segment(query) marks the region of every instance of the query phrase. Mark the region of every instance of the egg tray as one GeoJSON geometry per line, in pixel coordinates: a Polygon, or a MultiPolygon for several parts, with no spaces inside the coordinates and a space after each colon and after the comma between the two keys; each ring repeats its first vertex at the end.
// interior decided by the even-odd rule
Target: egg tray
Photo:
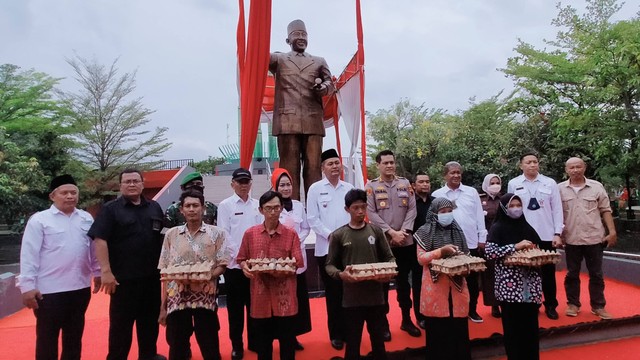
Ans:
{"type": "Polygon", "coordinates": [[[536,248],[535,249],[519,250],[505,257],[504,264],[514,266],[523,266],[536,267],[548,264],[558,264],[561,260],[561,254],[552,250],[543,250],[536,248]]]}
{"type": "Polygon", "coordinates": [[[204,261],[206,262],[201,262],[186,264],[178,264],[169,266],[160,270],[161,280],[166,281],[180,280],[185,281],[211,281],[214,265],[213,261],[204,261]]]}
{"type": "Polygon", "coordinates": [[[397,264],[394,262],[381,262],[377,263],[357,264],[349,266],[348,270],[351,275],[358,280],[362,281],[367,280],[389,280],[397,276],[397,264]]]}
{"type": "Polygon", "coordinates": [[[462,254],[457,254],[446,258],[432,260],[430,267],[433,271],[453,276],[458,275],[466,275],[472,272],[480,272],[486,270],[485,260],[483,258],[462,254]]]}
{"type": "Polygon", "coordinates": [[[264,258],[248,259],[246,262],[249,267],[251,272],[259,274],[284,274],[288,273],[295,274],[296,270],[296,259],[287,257],[282,259],[282,257],[277,259],[275,258],[264,258]]]}

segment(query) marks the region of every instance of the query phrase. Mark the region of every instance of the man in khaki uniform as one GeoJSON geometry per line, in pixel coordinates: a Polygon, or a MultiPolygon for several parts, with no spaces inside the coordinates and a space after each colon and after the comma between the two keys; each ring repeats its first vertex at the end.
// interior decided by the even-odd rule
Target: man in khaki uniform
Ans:
{"type": "MultiPolygon", "coordinates": [[[[410,312],[413,306],[419,306],[419,304],[413,304],[411,298],[411,290],[413,286],[414,295],[420,292],[421,284],[414,282],[411,287],[408,279],[411,271],[418,271],[420,266],[417,261],[416,246],[412,237],[412,232],[416,213],[416,203],[412,187],[407,179],[396,176],[396,166],[394,153],[389,150],[383,150],[375,157],[380,177],[369,182],[365,187],[367,194],[367,214],[371,223],[381,227],[385,233],[390,245],[398,267],[398,274],[396,281],[397,300],[402,311],[402,317],[401,330],[408,332],[411,336],[418,337],[421,333],[411,320],[410,312]]],[[[386,341],[391,340],[387,322],[386,341]]]]}
{"type": "Polygon", "coordinates": [[[617,239],[617,235],[613,219],[608,194],[600,182],[585,178],[586,163],[578,157],[572,157],[566,161],[565,171],[570,178],[558,185],[564,214],[564,228],[562,234],[562,240],[565,246],[565,252],[567,268],[564,284],[567,297],[567,303],[566,316],[576,317],[580,311],[581,304],[580,297],[580,272],[582,260],[585,261],[589,276],[589,288],[591,312],[603,319],[611,319],[612,315],[605,310],[606,301],[604,294],[605,286],[602,265],[604,248],[615,246],[617,239]]]}
{"type": "Polygon", "coordinates": [[[286,53],[272,52],[270,56],[269,70],[276,76],[272,135],[277,137],[280,166],[288,170],[292,177],[293,192],[292,197],[299,200],[301,161],[304,166],[303,175],[305,194],[312,184],[322,179],[321,166],[321,156],[323,139],[325,132],[323,121],[324,114],[322,100],[323,96],[331,95],[335,90],[330,71],[324,58],[311,55],[305,52],[308,40],[305,24],[300,20],[294,20],[288,26],[286,43],[291,46],[291,51],[286,53]]]}

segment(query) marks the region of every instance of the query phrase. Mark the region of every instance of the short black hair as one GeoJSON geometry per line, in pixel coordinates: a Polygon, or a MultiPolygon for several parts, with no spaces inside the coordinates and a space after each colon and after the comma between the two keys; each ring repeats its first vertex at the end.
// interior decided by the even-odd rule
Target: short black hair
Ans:
{"type": "Polygon", "coordinates": [[[426,172],[422,171],[418,171],[413,177],[411,180],[411,183],[415,183],[417,181],[417,177],[420,176],[428,176],[430,177],[426,172]]]}
{"type": "Polygon", "coordinates": [[[447,174],[453,166],[459,168],[463,173],[463,168],[461,164],[459,162],[455,161],[448,161],[444,166],[443,171],[443,175],[447,175],[447,174]]]}
{"type": "Polygon", "coordinates": [[[277,197],[280,201],[280,204],[283,204],[283,198],[281,194],[279,192],[270,190],[266,192],[259,198],[259,207],[262,208],[264,204],[268,202],[277,197]]]}
{"type": "Polygon", "coordinates": [[[121,184],[123,175],[129,173],[138,173],[142,181],[144,181],[143,175],[141,171],[135,168],[126,168],[120,172],[119,177],[119,181],[121,184]]]}
{"type": "Polygon", "coordinates": [[[533,156],[537,158],[535,159],[539,159],[539,156],[537,152],[533,150],[529,150],[521,155],[519,159],[519,160],[521,163],[524,158],[524,157],[529,156],[533,156]]]}
{"type": "Polygon", "coordinates": [[[367,202],[367,195],[365,191],[361,189],[351,189],[346,193],[345,198],[345,205],[346,207],[350,207],[353,203],[357,201],[361,201],[365,203],[367,202]]]}
{"type": "Polygon", "coordinates": [[[390,155],[394,157],[394,161],[395,160],[395,156],[393,152],[391,150],[387,149],[385,150],[383,150],[378,153],[375,158],[376,162],[376,163],[380,164],[382,156],[385,156],[390,155]]]}
{"type": "Polygon", "coordinates": [[[179,201],[181,207],[184,201],[187,197],[195,198],[199,199],[200,203],[200,204],[204,206],[205,201],[203,193],[195,189],[190,188],[182,192],[180,196],[179,201]]]}

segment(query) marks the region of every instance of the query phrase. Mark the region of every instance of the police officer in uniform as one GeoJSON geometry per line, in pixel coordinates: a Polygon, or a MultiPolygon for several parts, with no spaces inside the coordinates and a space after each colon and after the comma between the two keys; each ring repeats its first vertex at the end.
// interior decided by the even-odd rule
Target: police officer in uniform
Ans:
{"type": "MultiPolygon", "coordinates": [[[[382,150],[376,157],[376,163],[379,171],[380,177],[369,182],[365,187],[367,194],[367,214],[371,223],[382,228],[389,242],[398,267],[398,274],[396,281],[397,299],[402,312],[401,330],[405,331],[415,337],[419,337],[421,333],[412,321],[410,315],[413,304],[411,298],[411,286],[408,279],[411,272],[421,268],[417,261],[416,246],[412,237],[413,227],[416,216],[416,203],[412,187],[407,179],[396,176],[396,166],[394,153],[389,150],[382,150]]],[[[414,295],[419,292],[421,284],[413,282],[413,289],[414,295]]],[[[384,340],[389,341],[391,337],[387,323],[387,329],[384,340]]]]}

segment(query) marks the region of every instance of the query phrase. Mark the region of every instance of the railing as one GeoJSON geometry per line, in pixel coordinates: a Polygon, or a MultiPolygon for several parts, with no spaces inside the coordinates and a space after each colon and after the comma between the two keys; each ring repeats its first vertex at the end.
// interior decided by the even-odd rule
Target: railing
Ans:
{"type": "Polygon", "coordinates": [[[163,161],[159,164],[158,169],[161,170],[167,170],[172,169],[181,168],[184,166],[193,166],[195,160],[191,159],[179,159],[177,160],[169,160],[163,161]]]}

